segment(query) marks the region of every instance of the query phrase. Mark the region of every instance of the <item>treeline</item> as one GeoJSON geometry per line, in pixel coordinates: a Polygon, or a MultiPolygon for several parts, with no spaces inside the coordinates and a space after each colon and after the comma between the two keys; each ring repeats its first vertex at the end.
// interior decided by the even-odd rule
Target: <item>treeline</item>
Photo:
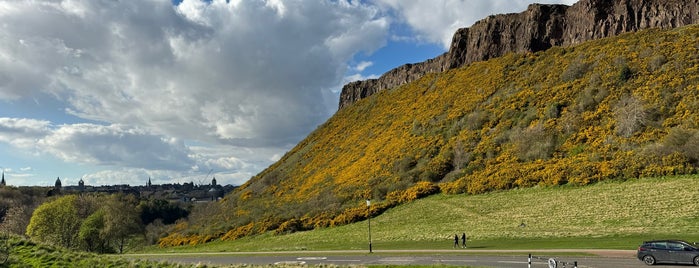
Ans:
{"type": "Polygon", "coordinates": [[[427,75],[416,81],[394,89],[382,91],[341,110],[275,163],[219,202],[193,212],[188,222],[161,242],[162,246],[205,242],[215,239],[230,239],[272,231],[281,233],[343,224],[364,219],[368,214],[364,199],[372,199],[372,214],[428,193],[473,194],[524,187],[562,185],[585,185],[605,180],[623,180],[647,177],[696,173],[699,164],[699,25],[669,30],[654,29],[589,42],[573,47],[555,47],[540,53],[513,54],[442,73],[427,75]]]}
{"type": "Polygon", "coordinates": [[[187,217],[193,205],[189,203],[172,202],[160,199],[140,199],[132,194],[83,193],[46,197],[44,188],[20,187],[22,188],[2,187],[0,191],[0,232],[25,236],[36,241],[67,248],[100,253],[122,253],[125,249],[139,247],[153,244],[167,234],[177,221],[187,217]]]}

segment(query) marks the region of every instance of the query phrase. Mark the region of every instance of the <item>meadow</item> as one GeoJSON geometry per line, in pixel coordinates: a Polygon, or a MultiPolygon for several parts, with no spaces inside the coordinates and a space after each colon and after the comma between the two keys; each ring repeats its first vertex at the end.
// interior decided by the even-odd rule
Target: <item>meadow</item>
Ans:
{"type": "MultiPolygon", "coordinates": [[[[384,249],[447,250],[452,249],[454,234],[467,233],[469,249],[635,249],[643,240],[671,238],[699,241],[699,233],[695,232],[699,216],[699,175],[686,175],[672,177],[644,178],[621,181],[605,181],[586,186],[550,186],[508,190],[475,195],[452,195],[438,194],[390,209],[381,215],[371,219],[371,232],[373,249],[384,249]]],[[[368,221],[336,227],[279,235],[269,232],[259,235],[241,238],[231,241],[216,241],[200,245],[146,249],[145,252],[257,252],[336,250],[359,250],[368,249],[368,221]]]]}

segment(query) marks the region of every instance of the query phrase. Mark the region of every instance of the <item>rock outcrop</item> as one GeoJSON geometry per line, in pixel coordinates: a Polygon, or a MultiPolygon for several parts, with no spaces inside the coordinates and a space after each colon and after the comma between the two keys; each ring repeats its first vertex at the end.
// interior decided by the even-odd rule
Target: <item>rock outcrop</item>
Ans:
{"type": "Polygon", "coordinates": [[[343,87],[339,104],[340,109],[382,90],[393,88],[413,81],[428,73],[440,72],[496,57],[512,52],[518,53],[542,51],[554,46],[565,46],[649,28],[675,28],[699,22],[699,0],[581,0],[572,6],[532,4],[522,13],[494,15],[479,21],[469,28],[458,29],[454,35],[449,51],[435,58],[420,63],[403,65],[384,74],[380,78],[351,82],[343,87]]]}

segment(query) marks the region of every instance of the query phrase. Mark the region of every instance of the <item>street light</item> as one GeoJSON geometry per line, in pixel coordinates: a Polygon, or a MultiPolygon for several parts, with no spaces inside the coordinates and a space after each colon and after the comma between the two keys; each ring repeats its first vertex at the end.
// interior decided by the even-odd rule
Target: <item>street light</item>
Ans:
{"type": "Polygon", "coordinates": [[[367,210],[368,224],[368,229],[369,247],[369,253],[372,253],[372,247],[371,230],[371,225],[370,221],[371,217],[370,207],[371,203],[370,199],[366,199],[367,210]]]}

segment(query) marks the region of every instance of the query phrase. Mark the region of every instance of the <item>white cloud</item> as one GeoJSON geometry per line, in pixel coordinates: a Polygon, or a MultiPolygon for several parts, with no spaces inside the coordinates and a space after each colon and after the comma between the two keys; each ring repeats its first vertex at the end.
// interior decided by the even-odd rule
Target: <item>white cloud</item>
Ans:
{"type": "Polygon", "coordinates": [[[80,178],[60,178],[65,185],[77,185],[78,180],[83,179],[86,185],[98,186],[103,185],[126,184],[133,186],[140,186],[145,185],[150,177],[153,184],[188,183],[192,182],[198,185],[203,184],[209,184],[214,176],[220,185],[241,185],[250,178],[253,174],[247,173],[217,172],[215,171],[210,174],[206,171],[197,173],[193,172],[189,173],[185,173],[159,170],[151,170],[127,168],[111,169],[88,174],[80,178]]]}
{"type": "Polygon", "coordinates": [[[42,151],[48,152],[68,162],[83,163],[105,166],[116,166],[153,169],[158,170],[188,170],[195,162],[189,158],[189,151],[182,142],[176,139],[154,135],[138,129],[127,128],[121,125],[113,125],[105,126],[90,124],[75,124],[71,125],[63,125],[37,143],[42,151]]]}
{"type": "Polygon", "coordinates": [[[353,68],[355,71],[362,72],[367,68],[373,65],[373,62],[367,61],[363,61],[361,62],[360,62],[353,68]]]}
{"type": "Polygon", "coordinates": [[[174,8],[169,1],[107,1],[74,0],[53,2],[31,1],[4,1],[0,3],[7,10],[0,20],[0,74],[0,99],[27,98],[40,92],[49,92],[58,99],[66,101],[71,114],[87,119],[116,124],[135,125],[158,134],[213,143],[252,146],[288,146],[296,142],[330,115],[323,99],[323,94],[338,83],[347,68],[345,62],[360,51],[373,51],[384,44],[388,27],[387,21],[372,7],[354,2],[276,1],[242,1],[238,2],[186,0],[174,8]]]}
{"type": "Polygon", "coordinates": [[[50,122],[41,120],[12,118],[0,118],[0,142],[4,142],[19,148],[28,149],[34,149],[34,147],[38,141],[49,133],[50,122]]]}
{"type": "MultiPolygon", "coordinates": [[[[122,166],[155,169],[188,170],[195,163],[189,156],[189,149],[179,140],[151,134],[139,129],[128,128],[122,125],[112,125],[106,126],[91,124],[79,124],[52,126],[49,122],[31,119],[15,118],[0,118],[0,141],[10,144],[17,148],[31,151],[35,153],[48,153],[65,161],[75,163],[92,164],[104,166],[122,166]]],[[[20,169],[26,171],[32,169],[20,169]]]]}
{"type": "Polygon", "coordinates": [[[341,82],[353,55],[360,52],[370,53],[385,44],[389,25],[387,18],[374,7],[357,1],[306,1],[296,0],[224,1],[185,0],[175,7],[167,0],[123,1],[62,0],[28,1],[0,0],[0,101],[24,101],[33,99],[38,103],[57,103],[67,114],[91,123],[80,124],[24,119],[7,119],[0,123],[0,141],[20,148],[54,156],[66,162],[113,167],[99,176],[109,178],[114,174],[141,174],[132,170],[180,171],[212,168],[225,175],[228,168],[240,172],[221,179],[240,180],[240,176],[251,176],[271,163],[269,159],[283,153],[331,115],[337,109],[337,93],[333,91],[341,82]],[[192,152],[184,141],[211,147],[231,146],[238,149],[250,149],[263,154],[259,157],[241,156],[233,152],[214,156],[192,152]]]}
{"type": "MultiPolygon", "coordinates": [[[[33,151],[38,156],[48,154],[69,163],[107,167],[106,170],[84,175],[84,179],[94,185],[119,184],[129,184],[138,185],[143,178],[152,177],[163,183],[195,180],[208,170],[213,170],[221,183],[239,185],[267,166],[271,161],[265,157],[283,153],[282,149],[266,148],[246,148],[242,147],[201,145],[189,146],[177,139],[151,134],[139,129],[128,128],[122,125],[111,125],[79,124],[52,126],[48,122],[30,119],[0,118],[0,140],[21,149],[33,151]]],[[[21,167],[19,173],[13,173],[15,177],[26,177],[32,175],[28,173],[33,171],[33,167],[21,167]]],[[[6,173],[12,173],[12,168],[5,168],[6,173]]],[[[81,178],[66,178],[77,182],[81,178]]]]}

